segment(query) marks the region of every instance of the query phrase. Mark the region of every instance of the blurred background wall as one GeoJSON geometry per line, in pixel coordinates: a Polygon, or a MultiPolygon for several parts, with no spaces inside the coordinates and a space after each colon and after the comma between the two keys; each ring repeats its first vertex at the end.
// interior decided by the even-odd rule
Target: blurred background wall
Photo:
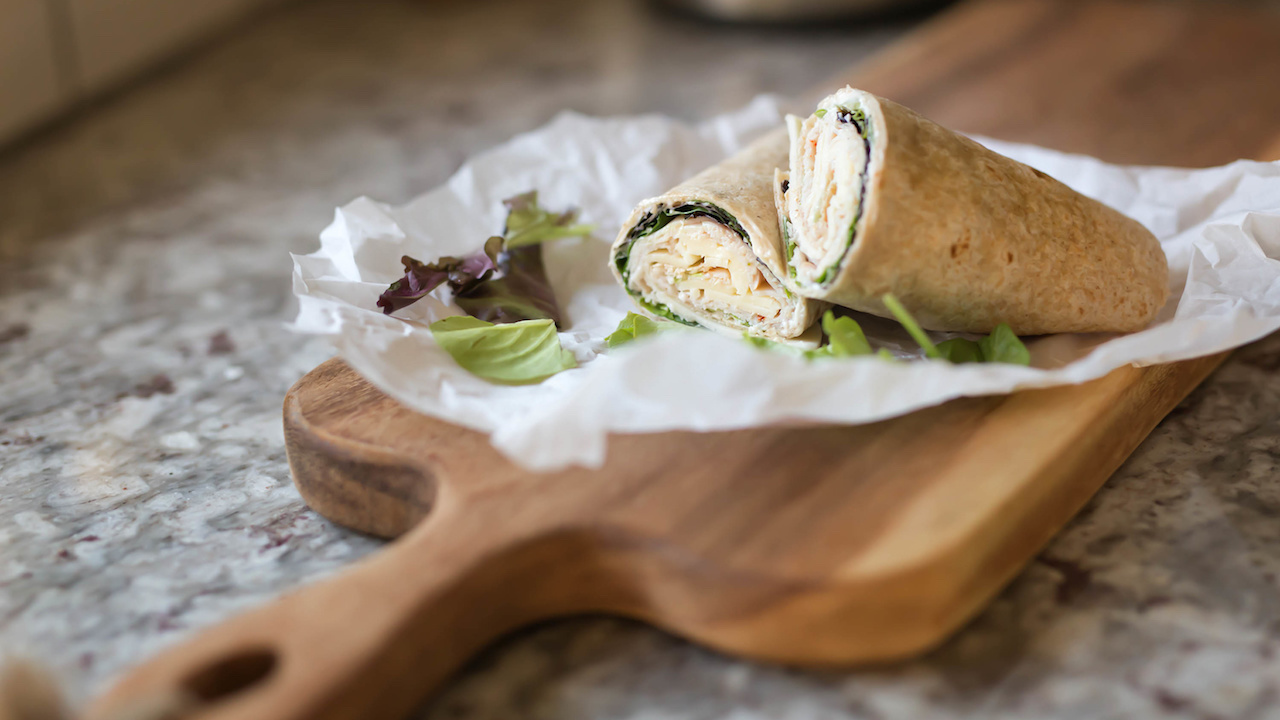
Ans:
{"type": "Polygon", "coordinates": [[[0,0],[0,143],[4,143],[84,99],[99,93],[277,0],[0,0]]]}
{"type": "MultiPolygon", "coordinates": [[[[230,27],[279,0],[0,0],[0,147],[49,120],[230,27]]],[[[945,5],[946,0],[647,0],[660,10],[724,21],[753,23],[794,22],[823,23],[881,11],[945,5]]],[[[565,3],[552,3],[549,12],[565,12],[565,3]]],[[[446,4],[452,0],[416,0],[424,4],[446,4]]],[[[482,2],[486,0],[455,0],[459,2],[482,2]]],[[[596,0],[580,0],[585,5],[596,0]]]]}

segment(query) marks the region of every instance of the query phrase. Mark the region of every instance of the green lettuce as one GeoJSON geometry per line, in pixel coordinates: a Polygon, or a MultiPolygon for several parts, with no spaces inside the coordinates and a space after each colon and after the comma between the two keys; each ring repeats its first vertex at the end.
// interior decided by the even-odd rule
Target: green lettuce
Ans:
{"type": "Polygon", "coordinates": [[[1028,366],[1030,362],[1030,354],[1024,343],[1013,332],[1010,326],[1005,323],[1000,323],[990,334],[978,342],[985,362],[996,362],[1028,366]]]}
{"type": "Polygon", "coordinates": [[[503,384],[529,384],[539,382],[559,372],[576,367],[574,355],[561,346],[554,323],[551,319],[527,320],[504,324],[495,324],[468,316],[452,316],[431,324],[430,329],[436,342],[463,368],[481,378],[503,384]]]}
{"type": "Polygon", "coordinates": [[[637,339],[680,326],[671,323],[657,320],[629,311],[626,316],[619,324],[616,330],[605,338],[608,348],[614,348],[624,345],[637,339]]]}
{"type": "Polygon", "coordinates": [[[831,310],[827,310],[820,321],[828,342],[818,348],[806,352],[806,358],[813,359],[823,357],[851,357],[871,354],[872,350],[860,326],[853,318],[845,316],[836,316],[831,310]]]}
{"type": "Polygon", "coordinates": [[[534,190],[502,201],[508,209],[503,235],[506,249],[512,249],[562,238],[588,235],[594,229],[592,225],[576,223],[577,211],[572,209],[561,213],[550,212],[540,207],[537,201],[537,191],[534,190]]]}
{"type": "Polygon", "coordinates": [[[984,361],[984,356],[981,347],[977,342],[962,338],[954,338],[937,344],[937,349],[940,357],[955,364],[972,363],[979,363],[984,361]]]}
{"type": "Polygon", "coordinates": [[[935,345],[918,323],[894,295],[888,293],[881,297],[884,304],[922,349],[928,358],[946,360],[953,363],[1001,363],[1027,366],[1031,363],[1029,351],[1007,323],[998,324],[989,335],[978,341],[956,338],[939,343],[935,345]]]}

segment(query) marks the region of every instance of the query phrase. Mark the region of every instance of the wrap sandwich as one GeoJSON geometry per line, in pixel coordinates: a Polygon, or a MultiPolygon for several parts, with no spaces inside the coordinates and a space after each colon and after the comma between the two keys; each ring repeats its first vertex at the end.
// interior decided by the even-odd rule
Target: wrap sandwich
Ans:
{"type": "Polygon", "coordinates": [[[798,294],[889,318],[881,297],[892,292],[926,329],[985,333],[1004,321],[1019,335],[1066,332],[1137,331],[1151,322],[1168,297],[1167,260],[1156,238],[1138,222],[1071,189],[1043,173],[998,154],[895,103],[860,90],[845,88],[824,99],[809,118],[788,117],[789,171],[776,173],[775,192],[788,267],[786,282],[798,294]]]}
{"type": "Polygon", "coordinates": [[[617,279],[642,307],[658,316],[736,336],[746,334],[775,341],[813,344],[821,335],[814,322],[827,304],[800,296],[789,289],[784,280],[786,269],[773,189],[775,170],[787,162],[787,135],[781,130],[768,135],[721,163],[707,169],[659,197],[643,201],[624,224],[612,248],[610,265],[617,279]]]}

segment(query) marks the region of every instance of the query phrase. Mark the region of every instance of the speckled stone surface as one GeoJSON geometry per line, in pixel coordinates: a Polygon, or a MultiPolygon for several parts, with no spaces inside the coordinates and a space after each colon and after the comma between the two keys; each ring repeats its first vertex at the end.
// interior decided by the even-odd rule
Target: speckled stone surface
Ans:
{"type": "MultiPolygon", "coordinates": [[[[292,313],[286,252],[310,250],[335,206],[361,194],[400,203],[444,180],[466,156],[546,121],[564,107],[597,114],[658,111],[696,118],[739,106],[758,92],[805,89],[891,40],[915,21],[816,31],[718,28],[679,19],[660,32],[655,11],[624,2],[568,3],[407,3],[323,1],[282,7],[0,155],[0,650],[38,656],[56,669],[77,701],[99,690],[130,664],[206,626],[375,552],[380,543],[335,527],[306,509],[291,486],[282,444],[280,402],[287,386],[330,354],[326,346],[283,331],[292,313]]],[[[1280,337],[1243,349],[1154,432],[1083,513],[969,628],[922,661],[856,672],[801,672],[730,660],[637,624],[607,619],[572,620],[526,631],[484,654],[422,711],[423,718],[481,720],[504,718],[942,718],[1267,717],[1280,699],[1280,488],[1274,483],[1280,451],[1280,337]]]]}

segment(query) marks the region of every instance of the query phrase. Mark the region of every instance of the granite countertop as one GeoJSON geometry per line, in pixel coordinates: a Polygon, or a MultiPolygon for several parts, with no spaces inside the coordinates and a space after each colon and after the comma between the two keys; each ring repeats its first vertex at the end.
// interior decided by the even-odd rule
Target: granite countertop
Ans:
{"type": "MultiPolygon", "coordinates": [[[[917,20],[816,31],[713,27],[681,19],[659,26],[656,11],[620,0],[586,3],[426,3],[321,1],[282,6],[0,155],[0,651],[38,656],[61,674],[73,698],[82,702],[133,663],[195,631],[327,574],[379,548],[379,542],[334,526],[306,509],[290,483],[282,442],[280,401],[290,384],[331,353],[322,342],[288,334],[281,325],[293,315],[287,252],[309,251],[337,205],[362,194],[398,204],[442,181],[470,154],[541,124],[565,107],[596,115],[658,111],[694,119],[739,106],[758,92],[806,89],[895,38],[917,20]]],[[[581,618],[530,629],[484,653],[422,711],[425,718],[735,718],[1263,717],[1280,698],[1280,488],[1272,481],[1280,458],[1280,336],[1241,350],[1163,422],[1083,512],[976,621],[939,650],[918,661],[855,672],[803,672],[728,659],[634,622],[581,618]]]]}

